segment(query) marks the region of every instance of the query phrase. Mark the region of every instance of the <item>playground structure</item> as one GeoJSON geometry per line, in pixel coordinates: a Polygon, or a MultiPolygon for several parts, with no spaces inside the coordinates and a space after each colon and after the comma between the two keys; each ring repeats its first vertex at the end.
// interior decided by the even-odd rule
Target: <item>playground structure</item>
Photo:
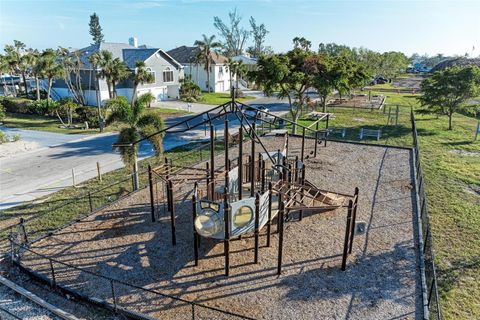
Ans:
{"type": "Polygon", "coordinates": [[[34,240],[28,248],[19,247],[27,233],[20,229],[12,251],[16,263],[42,276],[54,287],[71,289],[94,301],[103,301],[117,310],[129,310],[161,319],[194,319],[240,318],[289,319],[299,317],[311,319],[349,309],[350,295],[361,302],[349,314],[356,318],[390,317],[415,312],[416,287],[411,275],[418,270],[413,247],[412,219],[411,172],[407,162],[411,151],[380,146],[354,144],[330,139],[334,129],[327,126],[328,115],[318,115],[321,120],[308,127],[297,124],[295,134],[290,132],[293,124],[287,119],[268,114],[247,118],[242,105],[231,102],[166,129],[168,133],[207,128],[208,140],[181,154],[191,157],[186,165],[172,157],[150,168],[146,188],[137,191],[39,241],[34,240]],[[361,187],[361,199],[357,189],[351,194],[355,186],[361,187]],[[413,298],[405,302],[405,293],[413,298]],[[369,307],[375,302],[383,307],[369,307]],[[378,292],[386,292],[379,300],[378,292]]]}
{"type": "Polygon", "coordinates": [[[254,117],[247,117],[243,111],[248,106],[233,101],[216,108],[215,114],[211,111],[200,115],[202,122],[191,125],[185,121],[186,131],[201,125],[208,125],[210,129],[210,159],[206,163],[205,168],[176,166],[165,157],[165,163],[155,168],[149,168],[149,180],[151,215],[152,223],[156,220],[159,196],[155,199],[156,188],[154,184],[154,176],[163,184],[164,206],[170,214],[170,221],[172,245],[176,245],[176,229],[174,192],[181,186],[190,185],[192,189],[193,252],[196,266],[199,262],[199,248],[202,237],[224,241],[225,275],[230,275],[230,241],[253,232],[255,238],[254,263],[258,263],[260,230],[266,227],[266,246],[270,248],[272,225],[276,220],[276,231],[279,235],[277,274],[281,274],[284,234],[284,222],[292,220],[295,212],[298,220],[302,220],[304,211],[308,210],[317,213],[335,210],[342,208],[347,210],[347,217],[344,246],[341,269],[345,271],[348,254],[352,252],[358,202],[358,188],[351,194],[337,193],[321,189],[305,178],[305,159],[317,156],[318,146],[327,144],[329,115],[325,113],[318,116],[316,121],[309,126],[305,127],[259,109],[254,117]],[[216,169],[214,151],[216,134],[213,121],[219,118],[224,121],[224,164],[220,169],[216,169]],[[300,155],[293,156],[289,154],[289,134],[285,127],[286,121],[302,130],[300,155]],[[262,136],[279,135],[284,137],[284,146],[276,151],[267,150],[262,141],[262,136]],[[240,123],[237,133],[231,134],[228,117],[232,113],[240,123]],[[230,159],[229,150],[231,139],[238,144],[238,157],[230,159]],[[305,150],[305,139],[314,139],[314,150],[307,154],[305,150]],[[244,146],[245,137],[250,141],[250,152],[245,155],[244,146]],[[320,121],[326,121],[326,129],[319,129],[320,121]]]}

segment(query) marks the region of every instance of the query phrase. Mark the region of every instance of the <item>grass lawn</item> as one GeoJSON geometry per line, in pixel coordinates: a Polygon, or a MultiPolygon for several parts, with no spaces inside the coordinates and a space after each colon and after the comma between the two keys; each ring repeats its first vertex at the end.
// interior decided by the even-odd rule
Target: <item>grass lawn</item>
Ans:
{"type": "MultiPolygon", "coordinates": [[[[444,319],[480,319],[480,305],[477,300],[480,295],[480,146],[480,140],[473,142],[477,120],[460,114],[455,114],[453,120],[453,130],[448,132],[448,118],[416,113],[416,119],[419,136],[421,159],[423,164],[430,217],[441,299],[441,303],[444,319]]],[[[378,143],[383,143],[400,146],[411,146],[412,142],[409,119],[410,108],[420,109],[414,95],[408,94],[387,93],[387,105],[385,114],[381,111],[365,111],[339,108],[328,110],[336,115],[330,122],[330,126],[347,127],[347,139],[358,140],[359,127],[382,129],[382,137],[378,143]],[[386,125],[388,107],[400,105],[400,113],[399,126],[386,125]]],[[[312,120],[300,119],[301,124],[311,124],[312,120]]],[[[377,143],[376,139],[369,139],[368,142],[377,143]]]]}
{"type": "MultiPolygon", "coordinates": [[[[27,114],[7,113],[5,118],[2,122],[5,127],[25,129],[67,134],[94,134],[99,132],[97,128],[85,130],[80,128],[81,124],[78,124],[79,128],[70,129],[60,128],[60,121],[54,117],[47,117],[27,114]]],[[[164,118],[166,118],[188,114],[188,112],[176,109],[162,108],[152,108],[147,111],[158,113],[164,118]]],[[[105,131],[108,132],[118,131],[119,126],[114,124],[107,127],[105,131]]]]}
{"type": "MultiPolygon", "coordinates": [[[[231,100],[230,93],[202,93],[202,97],[199,102],[202,103],[215,105],[219,105],[227,102],[231,100]]],[[[255,99],[255,97],[251,96],[244,96],[246,97],[236,99],[237,101],[242,102],[255,99]]]]}

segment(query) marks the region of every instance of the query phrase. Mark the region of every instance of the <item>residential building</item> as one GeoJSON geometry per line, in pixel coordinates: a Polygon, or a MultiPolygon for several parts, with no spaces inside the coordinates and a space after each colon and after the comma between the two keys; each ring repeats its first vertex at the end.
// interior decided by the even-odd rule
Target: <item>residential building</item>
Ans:
{"type": "MultiPolygon", "coordinates": [[[[182,46],[168,51],[167,54],[180,63],[183,67],[185,76],[190,76],[193,82],[197,84],[202,91],[208,91],[208,77],[207,72],[205,69],[205,64],[198,59],[199,53],[199,48],[195,47],[182,46]]],[[[227,65],[227,59],[225,56],[215,53],[211,53],[210,78],[211,92],[228,92],[231,86],[230,81],[230,76],[227,65]]],[[[232,80],[235,79],[232,74],[232,80]]]]}
{"type": "MultiPolygon", "coordinates": [[[[88,105],[97,105],[97,99],[95,87],[95,74],[93,68],[88,59],[92,54],[99,51],[106,50],[112,53],[114,59],[119,58],[125,63],[130,70],[135,70],[136,61],[145,61],[146,69],[154,75],[154,81],[151,83],[142,84],[137,87],[137,96],[150,92],[156,99],[156,101],[161,101],[178,98],[180,85],[179,80],[183,72],[181,64],[176,61],[163,50],[156,48],[151,48],[144,46],[138,46],[136,38],[130,38],[129,44],[104,42],[87,47],[79,50],[81,60],[83,65],[80,75],[84,97],[88,105]]],[[[130,101],[133,95],[133,82],[130,77],[116,84],[116,91],[118,96],[124,96],[130,101]]],[[[53,85],[52,97],[62,98],[71,96],[72,95],[67,85],[63,79],[56,79],[53,85]]],[[[100,97],[102,103],[109,98],[108,87],[105,79],[99,78],[98,82],[100,97]]]]}

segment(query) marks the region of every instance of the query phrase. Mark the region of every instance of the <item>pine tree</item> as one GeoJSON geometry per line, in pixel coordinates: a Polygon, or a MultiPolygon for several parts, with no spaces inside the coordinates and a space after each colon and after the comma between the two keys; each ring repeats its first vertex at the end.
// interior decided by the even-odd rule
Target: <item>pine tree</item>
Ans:
{"type": "Polygon", "coordinates": [[[98,15],[95,14],[97,13],[92,13],[94,14],[90,16],[90,20],[89,24],[90,30],[89,32],[92,37],[94,42],[93,44],[99,44],[104,41],[103,40],[102,28],[101,28],[98,15]]]}

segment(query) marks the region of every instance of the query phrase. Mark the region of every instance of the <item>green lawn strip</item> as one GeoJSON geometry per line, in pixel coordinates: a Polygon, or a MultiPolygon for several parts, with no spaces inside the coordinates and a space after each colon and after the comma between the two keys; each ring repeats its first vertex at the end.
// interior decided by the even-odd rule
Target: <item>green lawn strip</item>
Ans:
{"type": "MultiPolygon", "coordinates": [[[[5,127],[32,130],[42,131],[67,134],[94,134],[100,132],[96,128],[85,130],[81,128],[82,124],[77,124],[78,128],[69,129],[65,128],[60,128],[61,124],[58,118],[26,114],[12,113],[7,113],[5,119],[1,121],[5,127]]],[[[166,118],[188,114],[188,112],[180,110],[167,108],[151,108],[148,112],[159,113],[162,117],[166,118]]],[[[105,132],[114,132],[119,130],[120,126],[116,124],[111,125],[106,127],[105,132]]]]}
{"type": "Polygon", "coordinates": [[[59,128],[61,124],[57,118],[34,115],[13,113],[6,113],[6,117],[2,120],[4,127],[32,130],[52,132],[56,133],[73,134],[86,134],[97,133],[98,131],[97,129],[93,129],[85,130],[81,128],[69,129],[63,128],[59,128]]]}
{"type": "MultiPolygon", "coordinates": [[[[210,104],[215,105],[220,105],[225,103],[231,100],[231,98],[230,93],[202,93],[202,96],[198,103],[210,104]]],[[[246,97],[236,99],[237,101],[242,102],[255,99],[255,97],[251,96],[244,96],[246,97]]]]}

